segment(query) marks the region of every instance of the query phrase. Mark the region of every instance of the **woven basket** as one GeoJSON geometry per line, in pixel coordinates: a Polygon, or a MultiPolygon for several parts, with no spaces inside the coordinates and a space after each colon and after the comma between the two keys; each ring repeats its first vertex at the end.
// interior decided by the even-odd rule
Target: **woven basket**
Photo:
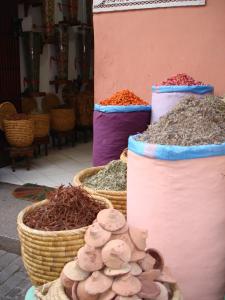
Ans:
{"type": "Polygon", "coordinates": [[[37,103],[36,98],[32,97],[25,97],[21,99],[22,112],[28,114],[29,114],[33,111],[37,110],[37,103]]]}
{"type": "Polygon", "coordinates": [[[12,115],[17,113],[17,111],[14,105],[10,102],[4,102],[0,104],[0,129],[3,130],[4,128],[3,120],[12,115]]]}
{"type": "MultiPolygon", "coordinates": [[[[51,282],[41,287],[37,288],[36,289],[35,294],[37,298],[37,300],[69,300],[64,291],[64,289],[60,281],[60,279],[55,280],[57,281],[51,282]]],[[[176,285],[173,286],[174,294],[171,300],[182,300],[181,292],[180,291],[176,285]]]]}
{"type": "MultiPolygon", "coordinates": [[[[24,264],[28,274],[33,284],[37,286],[54,280],[58,278],[64,265],[75,258],[78,250],[84,245],[84,235],[87,227],[85,227],[78,229],[63,231],[47,231],[35,230],[26,226],[23,222],[24,216],[35,208],[45,204],[49,200],[45,200],[26,208],[18,214],[17,224],[17,228],[21,244],[21,251],[24,264]]],[[[108,199],[95,195],[92,197],[97,201],[103,203],[107,208],[112,206],[108,199]]]]}
{"type": "Polygon", "coordinates": [[[50,123],[50,119],[49,114],[31,114],[30,116],[29,114],[29,119],[33,120],[34,126],[34,137],[44,137],[49,135],[50,123]]]}
{"type": "Polygon", "coordinates": [[[122,153],[120,157],[120,161],[121,160],[125,163],[127,163],[128,156],[127,158],[128,152],[128,148],[126,148],[122,153]]]}
{"type": "Polygon", "coordinates": [[[60,109],[52,109],[51,112],[51,128],[58,131],[68,131],[74,129],[75,125],[75,117],[74,110],[72,109],[66,108],[68,109],[62,108],[58,108],[60,109]]]}
{"type": "Polygon", "coordinates": [[[80,186],[80,185],[91,194],[95,195],[99,195],[108,199],[112,204],[114,208],[120,211],[125,215],[127,215],[126,214],[127,192],[125,191],[119,192],[121,191],[101,190],[95,190],[85,186],[83,183],[85,178],[89,177],[98,173],[101,169],[102,171],[103,167],[91,167],[93,168],[88,168],[83,170],[77,174],[74,178],[73,183],[76,186],[80,186]]]}
{"type": "Polygon", "coordinates": [[[11,146],[18,147],[28,147],[32,145],[34,138],[34,130],[33,121],[31,120],[4,120],[4,127],[6,138],[8,142],[11,146]]]}
{"type": "Polygon", "coordinates": [[[51,110],[60,105],[60,101],[59,97],[55,94],[50,93],[48,94],[42,98],[42,104],[41,102],[42,109],[44,112],[49,113],[51,110]]]}

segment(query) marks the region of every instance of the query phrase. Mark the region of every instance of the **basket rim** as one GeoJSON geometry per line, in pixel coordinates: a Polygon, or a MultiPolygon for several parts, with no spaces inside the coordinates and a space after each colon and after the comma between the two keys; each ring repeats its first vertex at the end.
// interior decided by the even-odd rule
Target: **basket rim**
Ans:
{"type": "MultiPolygon", "coordinates": [[[[87,226],[75,229],[68,230],[52,231],[48,231],[33,229],[24,224],[23,219],[25,215],[26,214],[30,211],[37,207],[44,205],[50,201],[47,199],[31,205],[25,208],[18,214],[17,219],[17,227],[19,227],[18,231],[19,230],[25,231],[35,235],[42,236],[56,236],[56,237],[60,235],[62,236],[74,234],[84,233],[91,224],[87,226]]],[[[106,207],[113,208],[112,203],[107,199],[101,196],[97,195],[91,195],[95,200],[99,200],[106,203],[106,207]]]]}
{"type": "Polygon", "coordinates": [[[83,182],[83,178],[87,177],[87,174],[92,175],[93,173],[93,175],[97,173],[101,170],[104,169],[104,166],[101,166],[97,167],[92,167],[84,169],[76,174],[73,180],[73,185],[75,186],[79,185],[92,194],[96,194],[95,193],[104,195],[105,196],[109,195],[126,196],[127,192],[126,190],[124,191],[103,190],[93,189],[86,186],[85,185],[83,182]]]}

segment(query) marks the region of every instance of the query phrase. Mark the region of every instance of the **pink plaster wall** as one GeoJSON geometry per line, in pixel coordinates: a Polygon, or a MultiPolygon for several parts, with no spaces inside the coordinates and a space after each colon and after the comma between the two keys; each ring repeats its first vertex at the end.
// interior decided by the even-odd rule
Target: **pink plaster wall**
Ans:
{"type": "Polygon", "coordinates": [[[94,14],[95,40],[95,98],[96,102],[104,98],[109,96],[116,91],[125,88],[131,89],[138,95],[147,100],[151,98],[151,85],[179,72],[185,72],[191,75],[195,78],[214,85],[216,94],[225,94],[225,0],[208,0],[206,6],[195,7],[156,9],[109,13],[94,14]]]}

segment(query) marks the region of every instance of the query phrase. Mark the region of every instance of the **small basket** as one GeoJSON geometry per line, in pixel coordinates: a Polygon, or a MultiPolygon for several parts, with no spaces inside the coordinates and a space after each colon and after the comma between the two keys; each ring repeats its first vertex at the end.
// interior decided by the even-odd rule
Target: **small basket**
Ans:
{"type": "Polygon", "coordinates": [[[58,108],[56,109],[52,109],[51,112],[51,129],[63,132],[66,131],[73,130],[75,126],[75,117],[74,110],[69,108],[58,108]]]}
{"type": "Polygon", "coordinates": [[[0,104],[0,129],[3,130],[4,130],[4,122],[3,124],[4,119],[5,119],[10,116],[17,113],[17,111],[14,105],[10,102],[4,102],[0,104]]]}
{"type": "Polygon", "coordinates": [[[30,116],[29,114],[29,119],[33,120],[34,126],[34,137],[45,137],[49,135],[50,125],[50,119],[49,114],[31,114],[30,116]]]}
{"type": "Polygon", "coordinates": [[[125,163],[127,163],[128,155],[128,148],[126,148],[122,153],[120,157],[120,160],[124,162],[125,163]]]}
{"type": "Polygon", "coordinates": [[[18,147],[22,148],[23,147],[28,147],[32,145],[34,138],[34,130],[33,121],[31,120],[6,120],[6,119],[2,122],[4,122],[4,127],[6,138],[9,144],[14,147],[18,147]]]}
{"type": "MultiPolygon", "coordinates": [[[[48,200],[45,200],[28,207],[20,212],[17,219],[17,228],[21,244],[21,251],[24,264],[31,281],[36,286],[38,286],[56,280],[60,275],[62,269],[66,263],[74,259],[77,254],[77,252],[84,244],[84,235],[87,227],[72,230],[60,231],[45,231],[32,229],[24,224],[23,221],[24,216],[35,208],[46,204],[48,200]]],[[[112,204],[106,199],[97,195],[93,195],[93,197],[96,201],[104,204],[106,208],[111,208],[112,204]]]]}
{"type": "Polygon", "coordinates": [[[112,204],[114,208],[120,211],[125,215],[126,215],[127,193],[126,191],[120,191],[102,190],[98,190],[92,189],[84,185],[84,179],[91,176],[96,174],[105,167],[91,167],[93,168],[88,168],[83,170],[77,174],[74,178],[73,183],[76,186],[81,186],[92,195],[98,195],[107,198],[112,204]]]}

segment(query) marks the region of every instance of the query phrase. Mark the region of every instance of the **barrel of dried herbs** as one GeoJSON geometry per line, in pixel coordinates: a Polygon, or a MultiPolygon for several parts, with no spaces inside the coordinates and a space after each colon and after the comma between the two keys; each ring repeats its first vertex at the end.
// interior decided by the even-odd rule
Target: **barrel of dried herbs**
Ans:
{"type": "Polygon", "coordinates": [[[205,96],[213,93],[213,87],[200,81],[197,81],[190,76],[184,73],[182,73],[173,76],[152,87],[152,113],[151,122],[154,123],[158,121],[160,117],[164,115],[168,112],[178,103],[185,97],[194,95],[196,99],[201,99],[205,96]]]}
{"type": "Polygon", "coordinates": [[[132,92],[128,90],[123,90],[116,93],[107,99],[100,101],[100,104],[96,104],[94,108],[94,124],[93,159],[94,166],[99,166],[104,165],[113,160],[119,159],[122,151],[127,147],[129,135],[136,134],[145,130],[150,122],[150,117],[151,107],[147,102],[141,99],[132,92]]]}
{"type": "Polygon", "coordinates": [[[184,99],[170,112],[161,118],[158,123],[153,124],[142,134],[130,137],[129,142],[129,153],[127,183],[127,213],[128,221],[131,225],[146,228],[151,232],[150,244],[159,249],[165,254],[165,258],[169,265],[173,266],[173,272],[178,280],[185,299],[190,300],[196,299],[201,300],[222,299],[224,295],[225,255],[225,241],[224,237],[225,215],[225,203],[224,199],[225,191],[225,103],[219,98],[210,96],[201,101],[191,98],[184,99]]]}

